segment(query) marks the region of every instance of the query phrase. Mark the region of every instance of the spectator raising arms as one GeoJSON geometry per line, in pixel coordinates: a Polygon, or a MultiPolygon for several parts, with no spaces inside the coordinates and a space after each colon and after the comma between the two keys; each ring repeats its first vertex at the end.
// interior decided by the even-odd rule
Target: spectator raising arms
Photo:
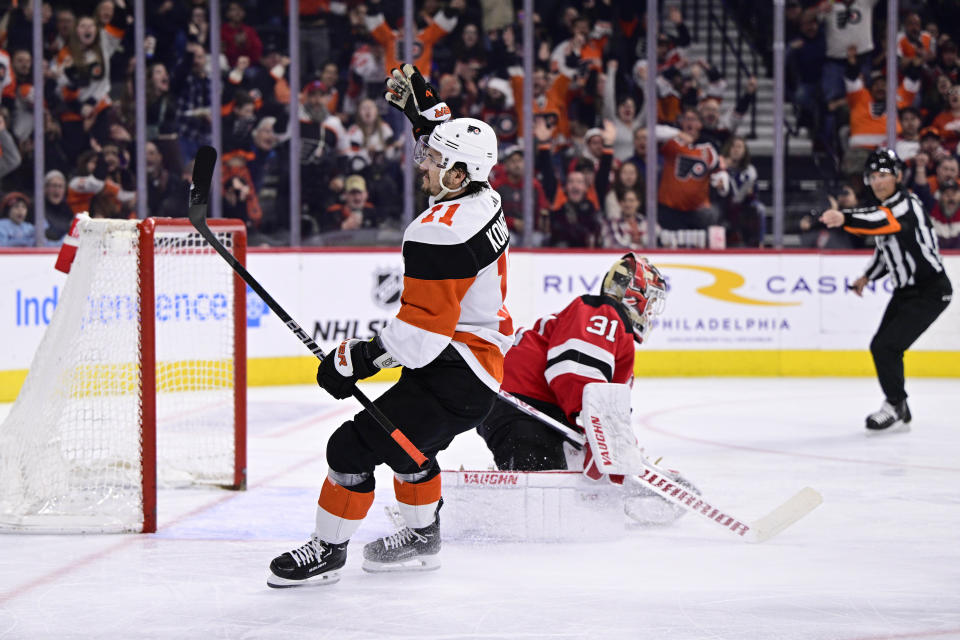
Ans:
{"type": "Polygon", "coordinates": [[[615,136],[613,144],[613,154],[618,161],[622,162],[628,159],[634,152],[634,131],[643,124],[644,113],[638,113],[636,97],[629,95],[622,96],[617,101],[615,93],[615,79],[619,65],[615,59],[607,63],[607,71],[604,84],[604,119],[612,121],[615,128],[615,136]]]}
{"type": "Polygon", "coordinates": [[[67,46],[62,49],[52,63],[51,69],[56,79],[59,96],[65,107],[61,115],[63,130],[63,144],[68,156],[75,157],[88,147],[91,136],[105,142],[108,137],[109,122],[105,113],[111,104],[110,93],[110,59],[120,47],[126,26],[127,15],[124,0],[116,0],[111,22],[100,28],[92,16],[80,17],[67,46]]]}
{"type": "MultiPolygon", "coordinates": [[[[847,67],[845,71],[846,97],[850,112],[850,149],[844,159],[845,173],[851,175],[859,173],[866,157],[886,139],[887,116],[886,112],[886,92],[887,80],[881,71],[877,71],[872,74],[872,82],[869,89],[865,87],[863,77],[858,66],[855,47],[851,47],[848,53],[847,67]]],[[[905,70],[905,76],[897,90],[897,108],[901,109],[910,105],[920,88],[920,68],[916,59],[905,70]]]]}
{"type": "MultiPolygon", "coordinates": [[[[466,0],[451,0],[448,5],[430,17],[426,17],[426,27],[416,32],[413,50],[417,56],[412,64],[422,70],[427,78],[431,69],[434,44],[455,29],[460,15],[466,6],[466,0]]],[[[393,69],[400,67],[399,36],[387,23],[383,14],[380,0],[371,0],[367,6],[366,24],[371,35],[383,48],[386,75],[390,76],[393,69]]]]}
{"type": "MultiPolygon", "coordinates": [[[[568,92],[570,85],[571,77],[563,73],[550,74],[540,67],[533,72],[533,95],[534,99],[533,110],[535,118],[540,117],[546,118],[547,124],[560,135],[553,141],[559,144],[566,144],[570,134],[570,126],[568,114],[569,100],[568,92]]],[[[518,66],[511,66],[509,70],[511,86],[514,96],[523,96],[524,78],[522,68],[518,66]]],[[[518,136],[522,136],[523,118],[522,110],[517,110],[518,136]]]]}
{"type": "Polygon", "coordinates": [[[687,108],[681,116],[682,133],[663,144],[660,151],[665,159],[658,192],[659,213],[658,220],[661,226],[667,230],[697,229],[702,230],[717,222],[719,215],[710,200],[710,188],[712,183],[716,183],[721,196],[726,195],[725,181],[711,178],[711,174],[718,172],[723,173],[725,168],[723,159],[710,143],[694,144],[699,135],[702,124],[697,109],[687,108]]]}

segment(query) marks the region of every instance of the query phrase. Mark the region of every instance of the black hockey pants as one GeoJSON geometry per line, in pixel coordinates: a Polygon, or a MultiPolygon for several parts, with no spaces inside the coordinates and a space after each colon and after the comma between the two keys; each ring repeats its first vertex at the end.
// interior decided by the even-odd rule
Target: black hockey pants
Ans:
{"type": "Polygon", "coordinates": [[[385,463],[397,473],[412,474],[427,471],[417,482],[425,482],[440,473],[435,455],[450,444],[455,436],[478,426],[493,405],[497,395],[476,376],[452,346],[448,346],[434,361],[419,369],[404,368],[399,381],[373,402],[429,460],[421,469],[392,438],[379,426],[368,412],[363,410],[339,427],[331,436],[327,445],[327,460],[331,469],[345,474],[372,474],[362,486],[349,487],[355,491],[372,491],[374,484],[372,473],[377,465],[385,463]]]}

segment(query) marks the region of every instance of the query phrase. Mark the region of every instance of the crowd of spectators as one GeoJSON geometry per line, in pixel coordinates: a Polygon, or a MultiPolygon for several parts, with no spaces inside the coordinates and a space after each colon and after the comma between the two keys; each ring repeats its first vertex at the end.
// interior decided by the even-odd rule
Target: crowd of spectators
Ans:
{"type": "MultiPolygon", "coordinates": [[[[813,138],[815,152],[827,158],[834,174],[828,177],[838,185],[832,198],[856,204],[868,196],[861,178],[863,162],[872,150],[886,143],[887,40],[886,5],[878,0],[787,0],[788,88],[799,126],[813,138]]],[[[960,248],[960,217],[957,213],[957,142],[960,137],[960,62],[958,56],[960,21],[956,21],[956,4],[940,0],[916,1],[901,1],[896,48],[896,151],[906,163],[905,183],[929,206],[942,248],[960,248]]],[[[813,215],[801,221],[805,244],[811,246],[849,248],[855,239],[820,228],[813,215]]]]}
{"type": "MultiPolygon", "coordinates": [[[[300,138],[300,233],[305,243],[322,243],[334,233],[337,242],[398,241],[402,210],[405,120],[382,99],[383,79],[402,57],[402,3],[382,0],[300,1],[300,95],[292,96],[286,4],[233,0],[221,3],[220,52],[211,52],[210,18],[205,0],[160,0],[146,3],[145,42],[136,44],[129,0],[78,0],[62,5],[43,3],[45,238],[60,243],[75,211],[103,217],[136,216],[135,144],[145,144],[148,212],[152,215],[183,216],[192,160],[200,145],[210,144],[214,109],[222,116],[222,212],[245,221],[255,243],[285,244],[290,235],[290,131],[296,125],[300,138]],[[146,55],[147,140],[135,140],[134,50],[141,45],[146,55]],[[212,74],[221,77],[221,97],[211,98],[212,74]]],[[[458,116],[478,117],[492,124],[501,143],[500,161],[490,178],[503,197],[507,223],[517,244],[530,237],[534,246],[637,248],[647,243],[646,188],[656,189],[660,246],[761,246],[765,231],[765,210],[757,195],[757,175],[746,139],[736,132],[756,97],[757,79],[750,78],[733,104],[725,97],[725,78],[710,61],[688,57],[691,34],[677,5],[665,4],[654,64],[646,60],[644,4],[601,0],[537,0],[534,74],[524,77],[518,3],[471,0],[416,0],[414,61],[458,116]],[[658,184],[646,185],[646,109],[657,111],[658,184]],[[532,82],[535,150],[522,148],[524,82],[532,82]],[[527,182],[534,188],[533,230],[523,229],[522,202],[527,182]],[[524,176],[523,159],[528,150],[535,155],[536,176],[524,176]],[[656,73],[657,96],[644,96],[647,73],[656,73]]],[[[822,146],[850,168],[875,141],[882,113],[881,47],[874,47],[874,24],[867,18],[876,0],[839,0],[807,7],[790,1],[791,96],[804,124],[822,146]]],[[[942,163],[955,152],[960,125],[960,67],[951,35],[920,28],[922,14],[906,13],[900,49],[904,155],[911,160],[910,180],[926,180],[941,212],[950,211],[950,186],[936,182],[942,163]]],[[[0,188],[5,195],[0,243],[32,243],[33,115],[31,3],[22,1],[8,7],[0,20],[0,188]],[[21,201],[28,211],[19,223],[21,201]]],[[[945,228],[960,236],[949,212],[945,228]]]]}
{"type": "MultiPolygon", "coordinates": [[[[183,215],[192,159],[200,145],[210,144],[213,109],[222,115],[222,208],[224,215],[243,219],[259,241],[283,243],[289,236],[289,142],[291,126],[300,127],[301,234],[307,243],[333,231],[352,232],[362,241],[362,230],[400,229],[403,183],[403,120],[382,101],[383,79],[401,57],[402,2],[304,0],[300,5],[301,95],[290,96],[288,23],[283,4],[236,0],[222,3],[219,52],[211,52],[210,16],[204,0],[168,0],[147,3],[144,43],[133,42],[133,17],[127,0],[78,1],[43,5],[46,239],[60,242],[75,211],[108,218],[136,215],[135,144],[145,145],[148,211],[152,215],[183,215]],[[134,50],[141,45],[146,56],[147,140],[135,140],[134,50]],[[211,98],[211,77],[216,72],[223,82],[220,98],[211,98]]],[[[678,245],[676,230],[728,223],[727,211],[757,211],[750,180],[734,181],[722,150],[753,95],[750,89],[735,107],[722,104],[723,78],[708,62],[685,57],[690,34],[677,7],[668,8],[657,43],[657,97],[645,99],[645,29],[641,3],[590,0],[537,2],[535,73],[525,79],[522,68],[522,35],[515,3],[417,0],[415,62],[458,116],[480,117],[494,125],[503,148],[491,182],[504,193],[508,223],[518,243],[522,241],[523,162],[521,97],[525,81],[533,83],[536,143],[534,242],[537,246],[638,247],[645,243],[645,108],[656,108],[664,171],[657,187],[667,242],[678,245]],[[670,199],[678,181],[697,197],[680,202],[670,199]]],[[[33,142],[32,5],[22,2],[9,5],[0,21],[0,91],[0,189],[19,198],[9,204],[2,242],[32,244],[33,142]],[[29,211],[19,223],[21,201],[29,211]]],[[[760,241],[731,227],[728,237],[733,243],[760,241]]]]}

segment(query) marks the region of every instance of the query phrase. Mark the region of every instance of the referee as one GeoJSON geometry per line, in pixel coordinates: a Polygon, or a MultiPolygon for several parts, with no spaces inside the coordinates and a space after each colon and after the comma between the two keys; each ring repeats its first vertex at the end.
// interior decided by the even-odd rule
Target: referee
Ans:
{"type": "Polygon", "coordinates": [[[880,409],[866,417],[866,428],[875,431],[887,430],[912,421],[904,385],[903,354],[947,307],[952,297],[952,288],[939,254],[938,243],[929,217],[920,200],[901,184],[903,163],[893,150],[880,147],[868,157],[864,170],[864,181],[872,189],[876,204],[860,208],[824,211],[820,219],[828,228],[842,227],[851,234],[875,236],[876,244],[874,255],[864,274],[855,281],[851,287],[859,297],[867,283],[889,274],[895,289],[870,346],[879,380],[885,399],[880,409]]]}

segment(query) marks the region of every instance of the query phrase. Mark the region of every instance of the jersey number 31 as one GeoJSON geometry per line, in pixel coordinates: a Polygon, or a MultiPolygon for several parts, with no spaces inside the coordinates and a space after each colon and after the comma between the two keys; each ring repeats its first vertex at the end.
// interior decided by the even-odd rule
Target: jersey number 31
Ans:
{"type": "Polygon", "coordinates": [[[619,324],[619,320],[609,320],[606,316],[600,315],[596,315],[589,318],[589,324],[586,328],[587,332],[603,336],[609,341],[615,342],[616,331],[619,324]]]}

